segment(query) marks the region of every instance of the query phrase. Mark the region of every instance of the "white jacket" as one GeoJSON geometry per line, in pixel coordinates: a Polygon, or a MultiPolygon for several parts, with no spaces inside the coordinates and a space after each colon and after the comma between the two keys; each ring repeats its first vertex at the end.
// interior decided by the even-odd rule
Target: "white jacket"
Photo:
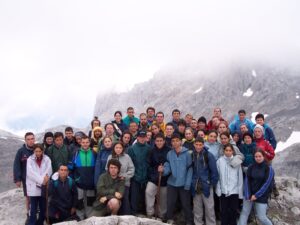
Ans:
{"type": "Polygon", "coordinates": [[[226,197],[233,194],[238,194],[240,199],[243,199],[243,176],[242,172],[241,165],[240,165],[236,167],[231,166],[231,162],[234,158],[235,157],[228,158],[224,156],[223,156],[218,159],[217,163],[217,167],[219,175],[219,180],[216,187],[216,194],[220,197],[223,193],[226,197]]]}
{"type": "Polygon", "coordinates": [[[44,178],[47,173],[49,177],[50,177],[52,173],[52,169],[51,162],[50,158],[46,155],[44,153],[40,168],[36,162],[36,158],[35,153],[28,158],[26,172],[27,172],[26,177],[27,196],[41,196],[41,188],[44,178]]]}

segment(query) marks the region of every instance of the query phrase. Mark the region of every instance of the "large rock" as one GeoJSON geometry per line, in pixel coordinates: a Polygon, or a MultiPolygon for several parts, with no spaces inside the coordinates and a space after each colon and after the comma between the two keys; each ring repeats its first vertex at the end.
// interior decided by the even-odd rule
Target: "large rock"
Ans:
{"type": "Polygon", "coordinates": [[[132,216],[111,216],[107,217],[92,217],[83,221],[78,222],[74,221],[68,222],[58,223],[55,225],[157,225],[166,224],[159,221],[145,218],[141,218],[132,216]]]}

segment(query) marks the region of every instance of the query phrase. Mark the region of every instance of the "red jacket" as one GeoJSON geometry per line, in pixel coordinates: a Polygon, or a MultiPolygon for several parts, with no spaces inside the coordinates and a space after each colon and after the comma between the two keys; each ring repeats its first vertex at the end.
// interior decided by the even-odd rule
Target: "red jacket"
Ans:
{"type": "Polygon", "coordinates": [[[262,137],[263,138],[255,139],[256,145],[256,147],[261,148],[265,153],[265,157],[267,161],[272,161],[275,156],[275,153],[273,148],[271,144],[262,137]]]}

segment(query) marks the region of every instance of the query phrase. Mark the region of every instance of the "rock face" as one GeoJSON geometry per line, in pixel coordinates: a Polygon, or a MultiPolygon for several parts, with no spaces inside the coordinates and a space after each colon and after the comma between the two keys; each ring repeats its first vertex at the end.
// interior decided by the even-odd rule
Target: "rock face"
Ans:
{"type": "Polygon", "coordinates": [[[179,108],[182,112],[183,116],[187,113],[191,113],[196,119],[203,115],[208,119],[211,119],[213,108],[219,105],[222,109],[222,113],[226,119],[232,120],[234,115],[241,109],[245,109],[250,118],[252,112],[260,112],[269,115],[266,120],[274,130],[278,140],[285,141],[290,136],[291,132],[300,130],[300,120],[298,119],[300,115],[300,71],[296,72],[272,67],[258,65],[254,66],[238,66],[225,68],[221,71],[216,71],[203,73],[198,70],[191,71],[186,70],[167,72],[159,72],[149,81],[135,85],[133,89],[126,93],[114,93],[98,96],[95,107],[94,114],[98,116],[104,122],[110,121],[113,117],[114,111],[119,110],[125,113],[128,106],[133,106],[137,114],[144,111],[149,106],[154,106],[157,111],[163,111],[165,114],[166,121],[170,121],[170,114],[173,108],[179,108]]]}

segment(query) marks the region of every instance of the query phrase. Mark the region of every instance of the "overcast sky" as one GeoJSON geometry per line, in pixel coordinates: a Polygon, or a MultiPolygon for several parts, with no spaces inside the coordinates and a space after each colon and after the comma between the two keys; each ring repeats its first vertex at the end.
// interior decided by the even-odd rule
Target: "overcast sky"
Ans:
{"type": "Polygon", "coordinates": [[[300,26],[299,1],[209,1],[154,1],[98,1],[24,1],[0,0],[0,74],[1,78],[0,89],[0,128],[21,134],[26,130],[40,131],[48,127],[67,123],[76,126],[86,126],[92,117],[96,96],[99,92],[128,90],[136,83],[150,79],[156,71],[168,66],[177,66],[201,61],[217,65],[217,62],[239,58],[270,59],[287,61],[300,53],[300,26]]]}

